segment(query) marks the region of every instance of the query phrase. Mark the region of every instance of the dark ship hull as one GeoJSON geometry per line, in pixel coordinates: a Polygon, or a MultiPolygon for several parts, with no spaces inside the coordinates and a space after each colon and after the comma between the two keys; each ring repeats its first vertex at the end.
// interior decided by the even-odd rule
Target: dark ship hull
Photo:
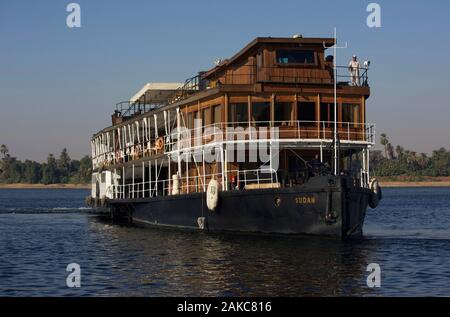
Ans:
{"type": "Polygon", "coordinates": [[[209,210],[206,203],[205,193],[197,193],[128,200],[110,200],[103,202],[104,206],[97,206],[98,210],[106,212],[114,218],[127,218],[135,222],[152,225],[177,227],[209,231],[226,231],[273,234],[295,234],[329,236],[340,238],[361,237],[366,210],[372,193],[369,189],[354,186],[352,177],[316,176],[303,185],[287,188],[246,190],[236,190],[220,192],[217,208],[213,211],[209,210]]]}

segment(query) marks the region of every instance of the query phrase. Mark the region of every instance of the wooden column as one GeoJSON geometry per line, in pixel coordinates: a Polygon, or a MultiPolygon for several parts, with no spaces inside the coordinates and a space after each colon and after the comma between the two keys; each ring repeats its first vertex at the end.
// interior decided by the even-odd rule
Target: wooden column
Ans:
{"type": "Polygon", "coordinates": [[[275,119],[275,99],[276,97],[274,93],[273,92],[271,96],[270,113],[270,122],[271,120],[270,126],[271,126],[275,125],[273,124],[275,119]]]}
{"type": "Polygon", "coordinates": [[[317,94],[316,103],[316,123],[318,135],[318,138],[320,138],[320,94],[317,94]]]}
{"type": "MultiPolygon", "coordinates": [[[[223,114],[223,122],[228,122],[229,99],[228,93],[226,93],[224,97],[224,108],[222,112],[223,114]]],[[[226,126],[225,124],[224,126],[226,126]]]]}
{"type": "Polygon", "coordinates": [[[251,126],[252,118],[251,103],[252,105],[251,95],[248,95],[248,116],[249,126],[251,126]]]}
{"type": "Polygon", "coordinates": [[[297,93],[295,94],[294,95],[294,107],[293,111],[294,121],[298,121],[299,120],[298,117],[298,97],[297,93]]]}

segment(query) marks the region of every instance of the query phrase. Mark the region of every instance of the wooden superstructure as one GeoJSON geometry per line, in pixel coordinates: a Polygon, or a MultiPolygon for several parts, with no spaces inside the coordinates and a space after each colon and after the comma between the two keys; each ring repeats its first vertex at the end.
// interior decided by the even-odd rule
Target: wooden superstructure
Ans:
{"type": "Polygon", "coordinates": [[[356,85],[351,85],[348,67],[333,67],[333,56],[326,56],[325,47],[335,44],[333,38],[257,38],[230,59],[219,61],[216,66],[188,80],[183,84],[148,84],[128,102],[120,104],[112,118],[112,125],[92,137],[93,177],[92,197],[129,200],[159,196],[205,192],[210,179],[217,179],[221,191],[287,187],[302,184],[312,172],[308,163],[318,154],[322,169],[331,169],[334,126],[334,84],[337,80],[337,133],[339,141],[339,173],[356,173],[361,187],[368,187],[368,150],[374,143],[374,125],[366,123],[366,101],[370,94],[366,67],[360,69],[356,85]],[[265,159],[258,156],[255,160],[250,160],[252,145],[268,144],[265,159]],[[361,161],[358,167],[351,163],[357,159],[361,161]],[[206,156],[214,156],[215,160],[207,160],[206,156]]]}

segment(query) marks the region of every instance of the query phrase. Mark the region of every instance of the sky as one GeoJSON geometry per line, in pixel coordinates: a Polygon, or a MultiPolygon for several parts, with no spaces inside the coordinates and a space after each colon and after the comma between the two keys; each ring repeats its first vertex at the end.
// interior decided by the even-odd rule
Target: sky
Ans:
{"type": "Polygon", "coordinates": [[[369,76],[371,95],[367,103],[367,122],[376,123],[376,132],[387,134],[393,144],[400,144],[414,151],[430,153],[434,149],[441,147],[450,148],[450,107],[448,95],[450,88],[450,0],[410,1],[393,0],[376,2],[381,6],[381,28],[369,28],[366,23],[368,1],[360,0],[330,1],[319,0],[249,1],[224,1],[204,0],[180,1],[168,0],[162,1],[52,0],[29,1],[17,0],[0,0],[0,144],[8,144],[11,155],[22,159],[45,160],[49,153],[59,154],[65,146],[72,158],[79,158],[90,153],[90,137],[97,131],[109,125],[116,102],[127,100],[147,82],[182,82],[199,71],[211,68],[215,59],[230,57],[257,36],[288,37],[299,33],[306,37],[332,37],[333,29],[337,27],[340,44],[348,43],[348,47],[338,51],[338,64],[347,65],[352,54],[357,54],[361,60],[371,60],[369,76]],[[81,28],[68,28],[66,7],[72,1],[81,6],[81,28]]]}

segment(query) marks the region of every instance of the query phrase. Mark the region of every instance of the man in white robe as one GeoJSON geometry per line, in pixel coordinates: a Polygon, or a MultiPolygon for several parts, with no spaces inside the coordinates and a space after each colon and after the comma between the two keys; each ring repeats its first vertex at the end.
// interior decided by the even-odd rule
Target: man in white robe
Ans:
{"type": "Polygon", "coordinates": [[[349,64],[349,70],[351,78],[352,86],[359,86],[359,73],[360,65],[358,61],[357,60],[357,56],[355,55],[353,55],[353,57],[349,64]]]}

